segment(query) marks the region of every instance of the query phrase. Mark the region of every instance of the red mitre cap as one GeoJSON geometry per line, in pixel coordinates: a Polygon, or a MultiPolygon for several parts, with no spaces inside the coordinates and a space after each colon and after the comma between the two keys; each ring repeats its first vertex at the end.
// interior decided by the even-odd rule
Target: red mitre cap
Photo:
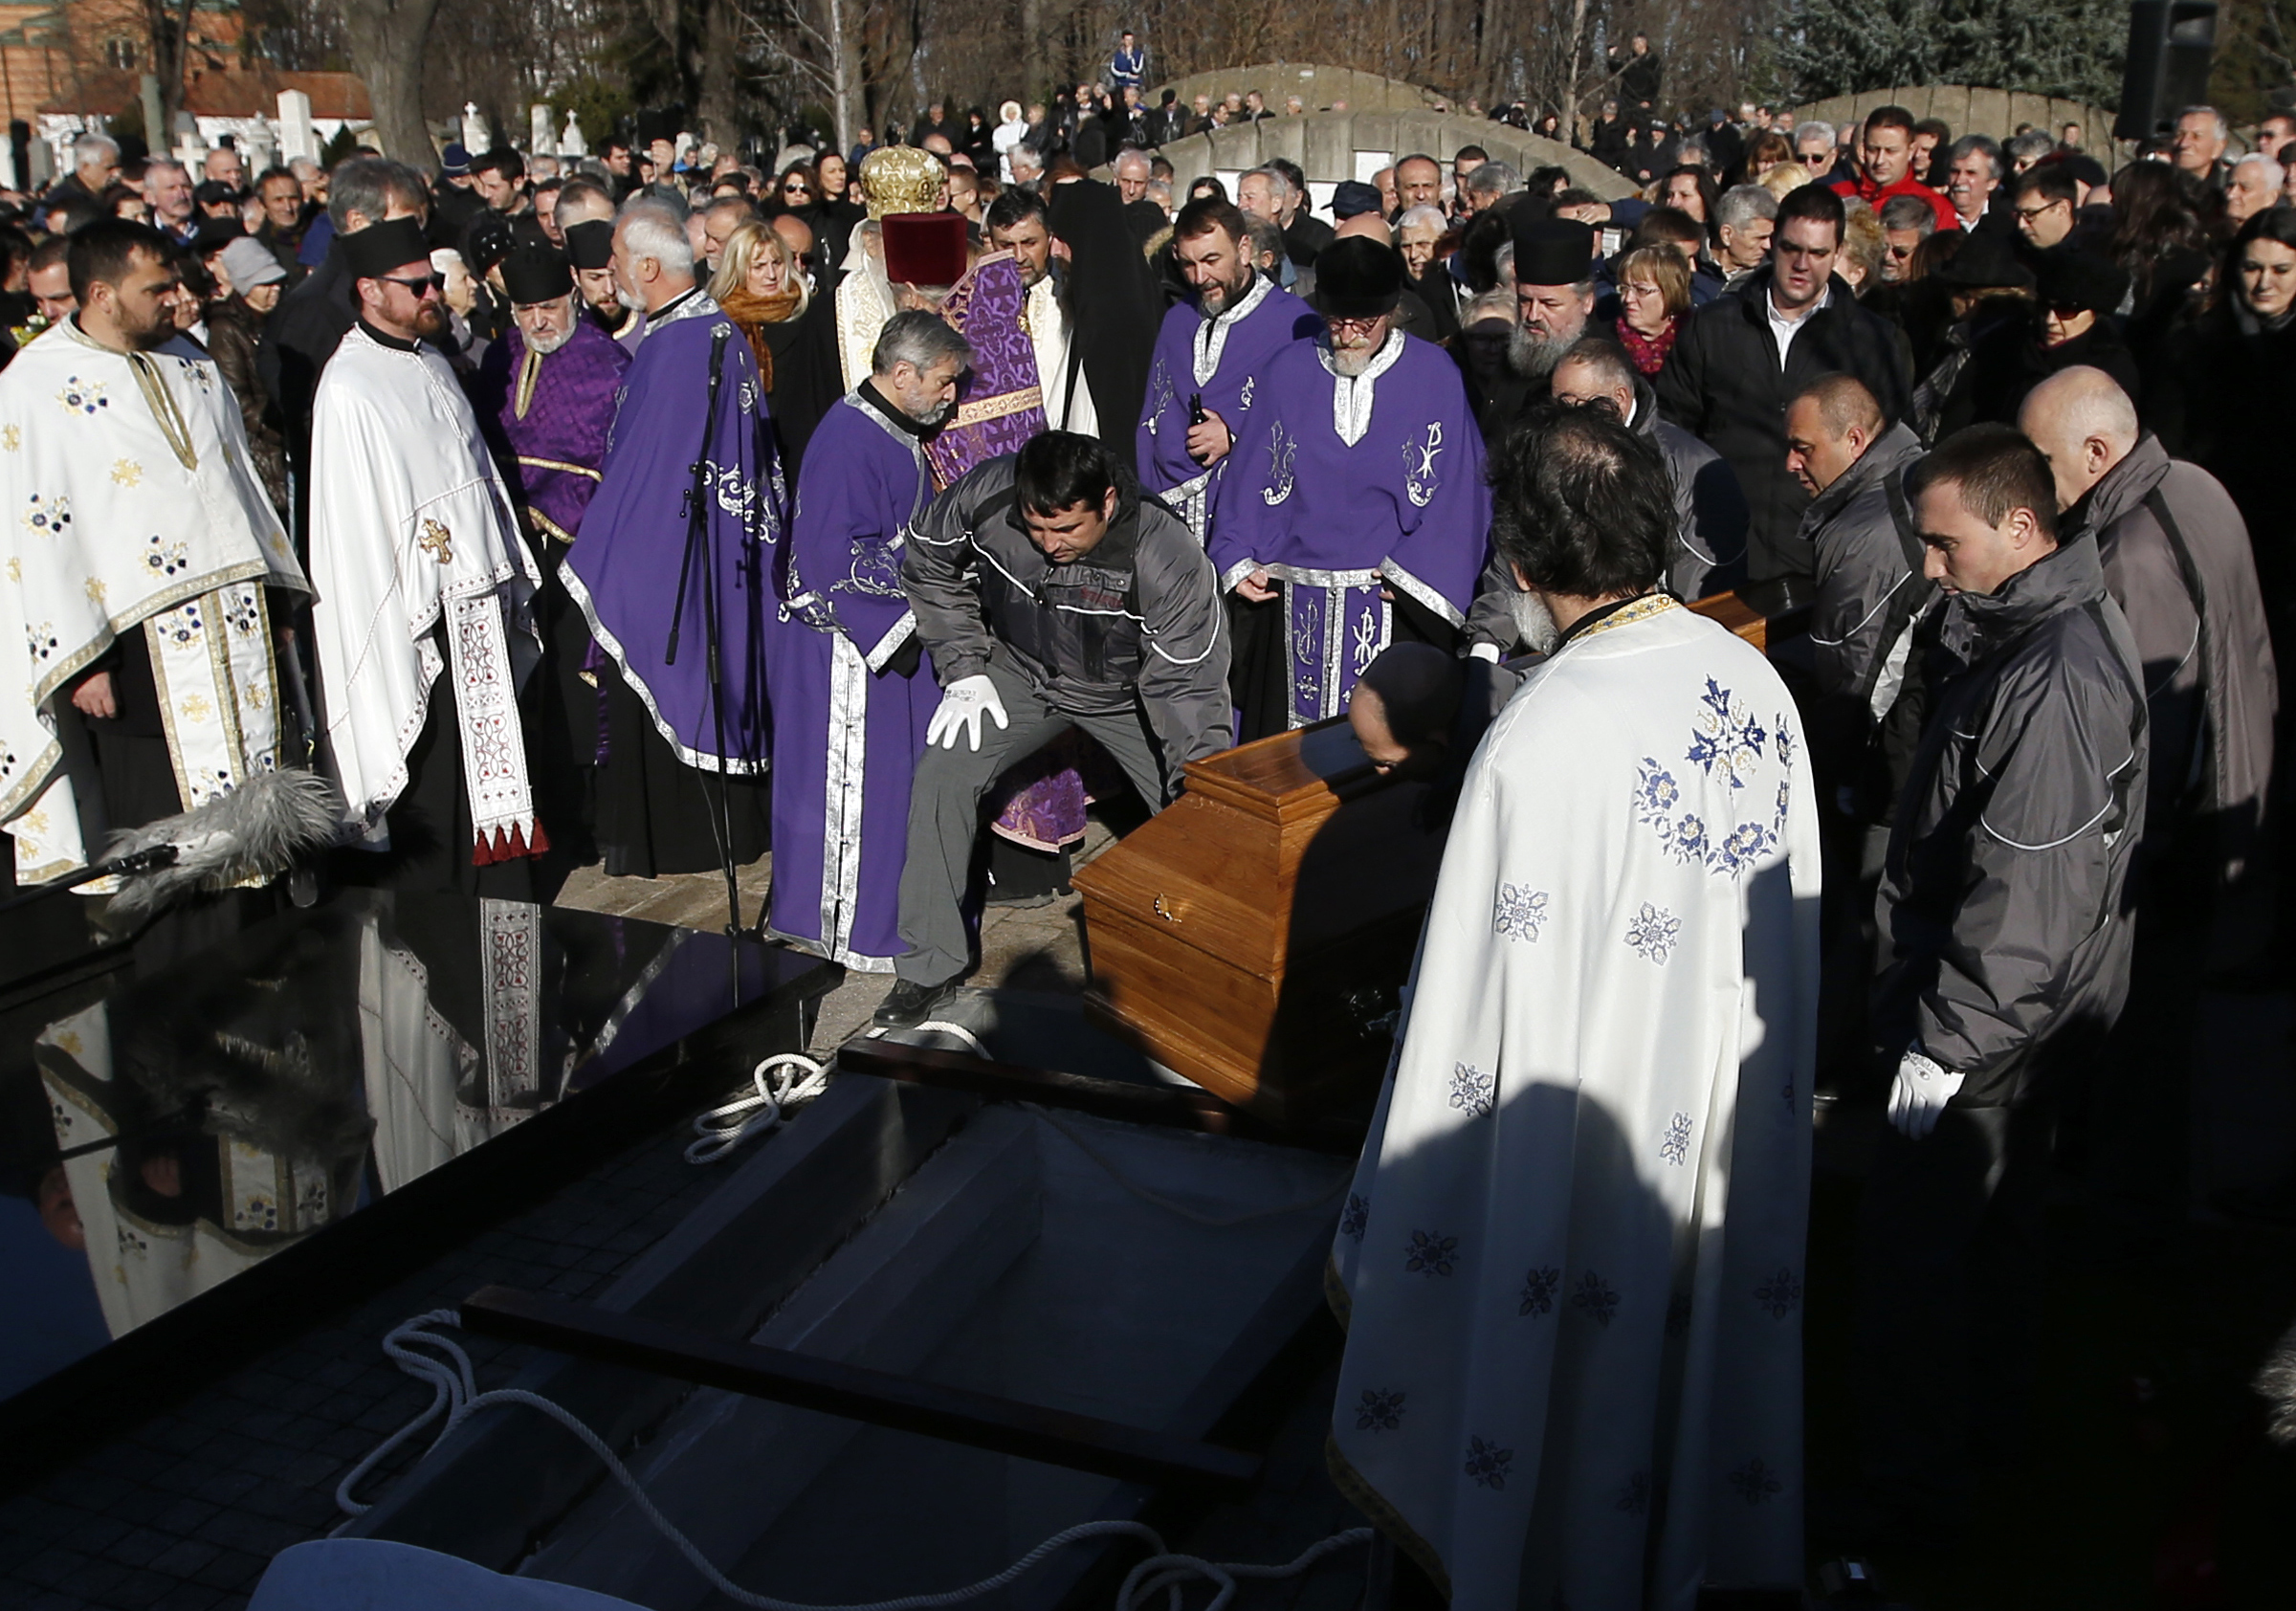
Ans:
{"type": "Polygon", "coordinates": [[[946,211],[928,214],[889,214],[880,220],[887,277],[892,283],[938,287],[954,286],[967,269],[967,234],[963,216],[946,211]]]}

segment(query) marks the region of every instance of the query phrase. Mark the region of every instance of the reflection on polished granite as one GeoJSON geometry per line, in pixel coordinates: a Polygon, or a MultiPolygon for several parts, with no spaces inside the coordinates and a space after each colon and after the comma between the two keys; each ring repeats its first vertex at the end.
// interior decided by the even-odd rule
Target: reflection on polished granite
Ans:
{"type": "Polygon", "coordinates": [[[820,964],[777,949],[618,916],[450,895],[347,893],[325,906],[277,916],[46,1027],[33,1048],[36,1069],[12,1060],[0,1075],[0,1281],[12,1297],[0,1311],[0,1401],[552,1109],[570,1104],[660,1049],[766,997],[820,964]]]}

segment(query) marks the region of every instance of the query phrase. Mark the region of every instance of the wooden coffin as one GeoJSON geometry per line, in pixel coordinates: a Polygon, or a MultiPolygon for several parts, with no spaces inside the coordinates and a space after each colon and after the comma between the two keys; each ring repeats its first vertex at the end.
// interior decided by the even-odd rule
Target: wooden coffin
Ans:
{"type": "Polygon", "coordinates": [[[1425,785],[1380,777],[1341,719],[1254,742],[1187,765],[1183,797],[1074,875],[1084,905],[1091,973],[1086,1008],[1093,1021],[1212,1092],[1281,1125],[1366,1116],[1388,1055],[1395,1010],[1439,865],[1443,839],[1416,820],[1425,785]]]}
{"type": "MultiPolygon", "coordinates": [[[[1182,799],[1080,871],[1091,971],[1086,1008],[1094,1022],[1215,1094],[1278,1124],[1302,1124],[1366,1114],[1391,1046],[1388,1029],[1440,863],[1443,837],[1416,821],[1425,785],[1384,779],[1373,770],[1343,718],[1236,748],[1187,766],[1182,799]]],[[[1721,593],[1689,607],[1766,649],[1768,621],[1736,593],[1721,593]]]]}
{"type": "Polygon", "coordinates": [[[1769,634],[1769,619],[1735,591],[1708,596],[1689,605],[1690,610],[1717,622],[1759,650],[1767,651],[1769,634]]]}

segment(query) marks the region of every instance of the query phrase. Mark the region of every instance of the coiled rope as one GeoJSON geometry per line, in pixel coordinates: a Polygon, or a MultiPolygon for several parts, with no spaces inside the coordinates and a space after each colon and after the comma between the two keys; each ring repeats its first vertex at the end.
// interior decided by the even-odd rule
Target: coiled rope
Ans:
{"type": "Polygon", "coordinates": [[[1272,1580],[1296,1577],[1337,1550],[1369,1541],[1371,1528],[1355,1528],[1328,1536],[1282,1565],[1214,1562],[1170,1549],[1155,1530],[1137,1521],[1103,1520],[1082,1523],[1049,1537],[998,1574],[962,1588],[852,1605],[828,1606],[786,1600],[742,1588],[725,1577],[658,1508],[606,1442],[570,1411],[542,1396],[520,1389],[476,1390],[472,1361],[461,1347],[430,1328],[459,1325],[457,1311],[440,1308],[409,1318],[386,1335],[383,1349],[404,1373],[433,1387],[432,1404],[384,1441],[341,1481],[334,1495],[340,1508],[355,1517],[372,1508],[354,1499],[354,1490],[375,1466],[444,1412],[445,1420],[432,1447],[478,1409],[512,1403],[531,1407],[560,1423],[596,1455],[643,1514],[696,1571],[727,1599],[761,1611],[935,1611],[966,1603],[1007,1586],[1066,1547],[1096,1538],[1132,1537],[1145,1543],[1153,1553],[1130,1570],[1116,1597],[1115,1611],[1139,1611],[1159,1594],[1170,1611],[1181,1611],[1182,1590],[1193,1582],[1208,1583],[1215,1593],[1203,1611],[1226,1611],[1243,1580],[1272,1580]]]}

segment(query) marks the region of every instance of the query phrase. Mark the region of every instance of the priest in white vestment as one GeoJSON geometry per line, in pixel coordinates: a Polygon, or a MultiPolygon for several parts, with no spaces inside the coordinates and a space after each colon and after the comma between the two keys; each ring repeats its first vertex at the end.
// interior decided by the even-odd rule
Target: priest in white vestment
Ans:
{"type": "Polygon", "coordinates": [[[541,573],[519,537],[515,509],[453,369],[424,340],[443,326],[443,307],[418,227],[405,220],[377,225],[345,239],[362,316],[322,372],[314,410],[311,567],[320,601],[314,611],[328,757],[373,864],[352,863],[348,876],[407,889],[449,889],[518,899],[533,894],[531,858],[549,848],[536,810],[519,694],[541,656],[532,612],[541,573]]]}
{"type": "Polygon", "coordinates": [[[1674,526],[1670,484],[1657,451],[1616,421],[1578,410],[1494,452],[1495,541],[1550,618],[1530,637],[1555,645],[1495,720],[1469,765],[1416,963],[1400,1047],[1336,1241],[1331,1291],[1348,1331],[1330,1448],[1336,1480],[1461,1611],[1691,1609],[1702,1585],[1795,1588],[1802,1580],[1800,1357],[1820,868],[1812,790],[1793,700],[1759,652],[1660,591],[1674,526]]]}
{"type": "Polygon", "coordinates": [[[1012,188],[1001,195],[984,215],[984,229],[990,249],[1012,251],[1027,290],[1022,320],[1034,352],[1048,428],[1088,436],[1099,435],[1097,413],[1084,371],[1081,353],[1074,349],[1074,321],[1061,296],[1061,276],[1053,270],[1053,237],[1044,203],[1031,192],[1012,188]]]}
{"type": "Polygon", "coordinates": [[[211,358],[174,329],[180,280],[159,232],[123,220],[103,220],[75,234],[69,264],[81,308],[28,344],[0,376],[0,818],[13,843],[18,882],[45,882],[86,867],[111,833],[191,809],[274,772],[290,759],[293,720],[284,722],[270,594],[309,591],[276,512],[254,471],[238,406],[211,358]]]}

